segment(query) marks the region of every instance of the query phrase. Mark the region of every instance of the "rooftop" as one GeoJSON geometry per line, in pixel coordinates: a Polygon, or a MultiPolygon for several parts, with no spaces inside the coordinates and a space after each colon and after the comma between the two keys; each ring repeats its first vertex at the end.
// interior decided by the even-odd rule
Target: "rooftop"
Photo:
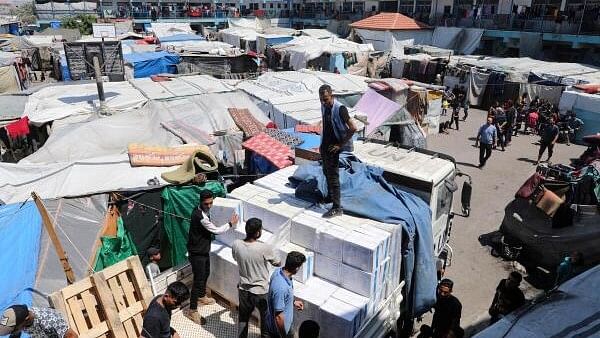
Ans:
{"type": "Polygon", "coordinates": [[[431,26],[399,13],[382,13],[375,15],[353,23],[350,26],[354,28],[374,30],[412,30],[431,29],[431,26]]]}

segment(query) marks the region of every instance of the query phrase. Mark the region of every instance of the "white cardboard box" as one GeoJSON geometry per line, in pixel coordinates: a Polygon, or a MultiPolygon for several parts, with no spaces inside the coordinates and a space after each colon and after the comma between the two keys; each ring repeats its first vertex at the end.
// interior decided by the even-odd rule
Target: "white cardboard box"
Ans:
{"type": "Polygon", "coordinates": [[[332,295],[332,297],[354,306],[360,310],[359,322],[359,326],[362,326],[368,316],[370,316],[374,309],[374,302],[370,299],[350,291],[343,288],[338,288],[332,295]]]}
{"type": "Polygon", "coordinates": [[[357,231],[352,231],[345,239],[343,244],[342,261],[343,263],[361,270],[371,272],[375,270],[379,263],[379,259],[381,243],[357,231]]]}
{"type": "Polygon", "coordinates": [[[315,257],[315,265],[314,269],[315,275],[320,277],[328,281],[337,285],[341,285],[342,279],[342,265],[341,261],[338,261],[316,252],[315,257]]]}
{"type": "MultiPolygon", "coordinates": [[[[235,240],[244,240],[246,236],[245,229],[245,223],[240,226],[233,228],[222,234],[216,236],[217,240],[230,247],[232,246],[235,240]]],[[[264,243],[271,243],[273,236],[273,234],[263,229],[261,236],[257,241],[264,243]]]]}
{"type": "Polygon", "coordinates": [[[327,227],[327,222],[322,219],[313,217],[302,213],[291,220],[291,230],[290,241],[307,249],[315,252],[316,244],[315,245],[316,238],[316,233],[322,228],[327,227]]]}
{"type": "Polygon", "coordinates": [[[283,266],[285,264],[286,258],[288,253],[292,251],[297,251],[302,253],[306,256],[306,261],[295,275],[292,276],[293,279],[298,281],[302,283],[306,283],[310,277],[312,277],[314,273],[314,263],[315,257],[314,253],[306,249],[291,243],[285,245],[278,248],[276,253],[278,253],[283,266]]]}
{"type": "Polygon", "coordinates": [[[238,214],[239,220],[236,226],[243,225],[244,216],[242,202],[238,200],[225,198],[216,197],[213,202],[213,206],[210,210],[210,218],[212,223],[218,226],[228,223],[233,213],[238,214]]]}
{"type": "Polygon", "coordinates": [[[377,278],[378,275],[378,271],[370,272],[366,272],[344,264],[342,264],[340,268],[341,272],[341,280],[340,285],[344,288],[365,297],[372,297],[376,294],[378,285],[376,284],[379,282],[377,278]]]}
{"type": "Polygon", "coordinates": [[[294,327],[297,329],[304,320],[314,320],[321,324],[319,316],[320,312],[319,308],[325,303],[338,288],[337,286],[317,277],[312,277],[305,284],[295,281],[294,282],[294,296],[296,298],[304,303],[304,311],[294,311],[294,327]]]}
{"type": "Polygon", "coordinates": [[[341,300],[331,297],[320,307],[320,312],[319,316],[322,324],[326,322],[326,325],[321,325],[321,329],[320,336],[325,337],[348,338],[352,338],[360,327],[361,315],[361,310],[358,308],[341,300]]]}
{"type": "Polygon", "coordinates": [[[219,243],[213,243],[211,246],[211,253],[210,257],[211,265],[211,272],[207,284],[209,288],[215,291],[231,303],[237,305],[239,301],[238,288],[239,276],[239,272],[237,264],[233,258],[231,248],[219,243]]]}
{"type": "Polygon", "coordinates": [[[350,232],[342,227],[332,224],[328,227],[327,227],[316,233],[315,251],[338,261],[342,262],[342,255],[344,240],[347,235],[350,232]]]}

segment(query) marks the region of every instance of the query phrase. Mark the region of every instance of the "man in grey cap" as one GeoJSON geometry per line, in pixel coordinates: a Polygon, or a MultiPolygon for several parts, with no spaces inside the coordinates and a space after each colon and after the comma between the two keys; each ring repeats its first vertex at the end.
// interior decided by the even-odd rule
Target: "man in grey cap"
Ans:
{"type": "Polygon", "coordinates": [[[67,322],[60,313],[53,309],[47,308],[41,308],[33,307],[29,308],[25,305],[13,305],[4,311],[0,320],[0,336],[9,335],[12,337],[20,337],[21,332],[25,332],[32,338],[77,338],[78,336],[74,330],[70,329],[67,322]]]}

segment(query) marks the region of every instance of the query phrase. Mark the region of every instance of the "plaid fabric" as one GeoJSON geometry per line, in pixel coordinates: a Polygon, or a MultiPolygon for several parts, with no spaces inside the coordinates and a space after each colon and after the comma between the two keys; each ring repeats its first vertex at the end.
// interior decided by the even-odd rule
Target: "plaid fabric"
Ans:
{"type": "Polygon", "coordinates": [[[291,147],[295,147],[303,143],[302,139],[289,133],[279,129],[266,129],[265,132],[268,135],[284,144],[289,146],[291,147]]]}
{"type": "Polygon", "coordinates": [[[261,133],[242,143],[242,148],[252,151],[265,158],[279,169],[289,166],[293,164],[294,155],[291,149],[286,145],[269,136],[265,133],[261,133]]]}
{"type": "Polygon", "coordinates": [[[266,127],[253,117],[248,109],[228,108],[229,113],[236,124],[243,132],[249,138],[258,134],[264,131],[266,127]]]}
{"type": "Polygon", "coordinates": [[[322,132],[322,126],[320,125],[297,124],[295,127],[295,131],[297,132],[308,133],[321,134],[322,132]]]}

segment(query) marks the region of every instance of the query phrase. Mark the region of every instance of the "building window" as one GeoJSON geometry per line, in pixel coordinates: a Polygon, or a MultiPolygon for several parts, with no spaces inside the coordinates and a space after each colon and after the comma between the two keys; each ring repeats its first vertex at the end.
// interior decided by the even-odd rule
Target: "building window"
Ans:
{"type": "Polygon", "coordinates": [[[273,3],[271,3],[269,4],[271,9],[273,8],[273,3]]]}
{"type": "Polygon", "coordinates": [[[263,10],[264,9],[266,8],[266,4],[264,2],[262,5],[263,10]]]}

